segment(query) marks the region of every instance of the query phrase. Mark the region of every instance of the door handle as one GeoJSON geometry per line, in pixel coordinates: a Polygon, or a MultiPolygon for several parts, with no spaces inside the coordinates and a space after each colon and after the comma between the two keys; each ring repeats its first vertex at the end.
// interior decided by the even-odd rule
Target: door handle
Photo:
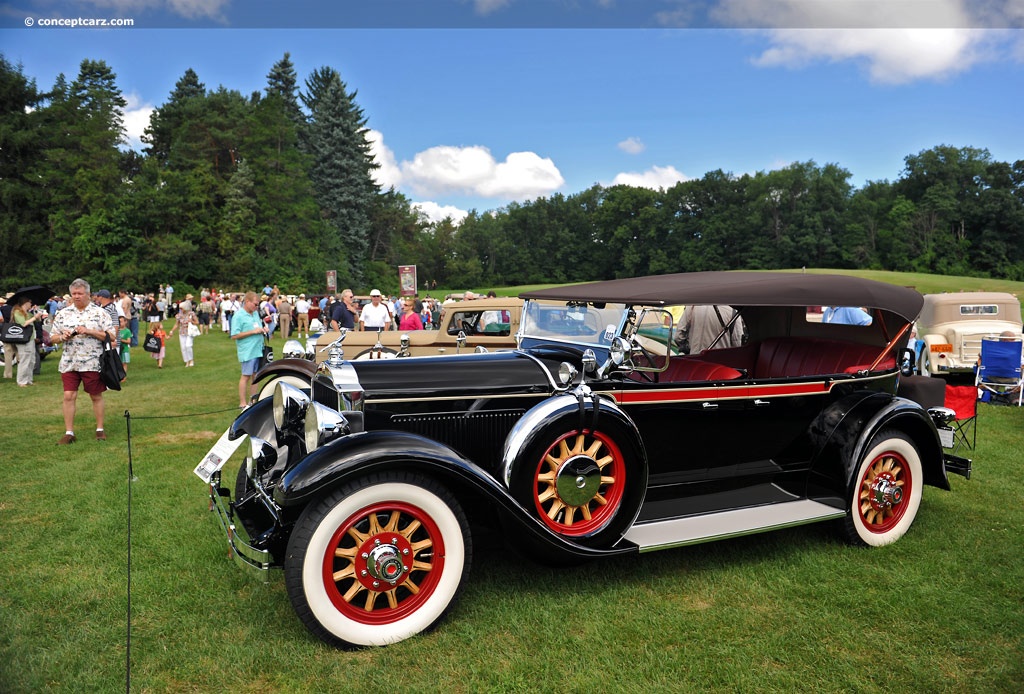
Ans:
{"type": "Polygon", "coordinates": [[[719,405],[716,403],[707,402],[703,402],[702,407],[705,410],[713,410],[718,409],[719,405]]]}
{"type": "Polygon", "coordinates": [[[759,399],[755,399],[753,403],[755,407],[763,407],[771,405],[770,401],[763,400],[759,399]]]}

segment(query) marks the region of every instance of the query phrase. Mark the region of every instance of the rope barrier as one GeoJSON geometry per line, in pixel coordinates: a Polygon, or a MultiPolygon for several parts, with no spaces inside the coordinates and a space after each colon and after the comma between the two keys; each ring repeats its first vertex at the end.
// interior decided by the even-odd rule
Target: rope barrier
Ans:
{"type": "MultiPolygon", "coordinates": [[[[131,608],[131,572],[132,568],[131,541],[132,484],[137,480],[133,471],[132,433],[131,424],[133,417],[129,410],[124,410],[124,416],[126,421],[128,464],[127,524],[127,601],[126,648],[126,694],[130,694],[131,688],[131,629],[132,625],[131,608]]],[[[231,412],[238,413],[238,407],[184,414],[168,415],[136,416],[135,420],[166,420],[188,418],[231,412]]]]}

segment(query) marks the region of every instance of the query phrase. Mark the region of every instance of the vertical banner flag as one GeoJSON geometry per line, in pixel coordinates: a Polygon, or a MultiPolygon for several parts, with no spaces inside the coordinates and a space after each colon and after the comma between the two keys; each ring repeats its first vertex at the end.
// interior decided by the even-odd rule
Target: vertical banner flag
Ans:
{"type": "Polygon", "coordinates": [[[335,293],[337,290],[337,274],[335,270],[330,270],[326,272],[326,289],[328,293],[335,293]]]}
{"type": "Polygon", "coordinates": [[[398,267],[400,288],[400,296],[414,296],[417,291],[417,277],[415,265],[403,265],[398,267]]]}

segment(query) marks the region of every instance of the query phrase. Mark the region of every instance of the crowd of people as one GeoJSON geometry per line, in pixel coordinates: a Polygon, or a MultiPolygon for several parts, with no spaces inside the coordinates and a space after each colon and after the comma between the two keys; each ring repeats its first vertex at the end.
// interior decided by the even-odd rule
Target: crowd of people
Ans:
{"type": "Polygon", "coordinates": [[[66,431],[57,443],[65,445],[78,441],[74,426],[79,389],[90,397],[95,423],[95,438],[105,441],[103,393],[107,390],[100,377],[100,360],[106,338],[116,348],[127,374],[134,350],[142,345],[161,370],[164,366],[169,338],[177,337],[183,367],[195,367],[195,339],[218,329],[234,340],[241,373],[238,388],[240,408],[248,406],[252,395],[253,381],[270,340],[307,338],[325,330],[429,330],[438,326],[442,301],[429,297],[386,297],[376,288],[360,300],[350,288],[327,296],[286,295],[275,285],[266,285],[261,292],[223,292],[202,287],[198,297],[189,292],[177,300],[172,284],[160,284],[156,292],[136,293],[122,288],[115,293],[105,289],[93,290],[85,279],[75,279],[64,294],[47,299],[11,294],[0,296],[0,323],[15,323],[32,337],[25,343],[4,342],[4,378],[15,378],[18,387],[31,387],[40,373],[40,353],[61,349],[58,368],[63,388],[62,412],[66,431]]]}

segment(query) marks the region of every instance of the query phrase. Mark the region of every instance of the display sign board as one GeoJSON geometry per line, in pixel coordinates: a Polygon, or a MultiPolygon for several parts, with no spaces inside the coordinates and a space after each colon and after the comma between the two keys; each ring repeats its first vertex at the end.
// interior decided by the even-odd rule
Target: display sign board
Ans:
{"type": "Polygon", "coordinates": [[[400,296],[414,296],[417,292],[417,277],[415,264],[398,266],[400,291],[400,296]]]}

